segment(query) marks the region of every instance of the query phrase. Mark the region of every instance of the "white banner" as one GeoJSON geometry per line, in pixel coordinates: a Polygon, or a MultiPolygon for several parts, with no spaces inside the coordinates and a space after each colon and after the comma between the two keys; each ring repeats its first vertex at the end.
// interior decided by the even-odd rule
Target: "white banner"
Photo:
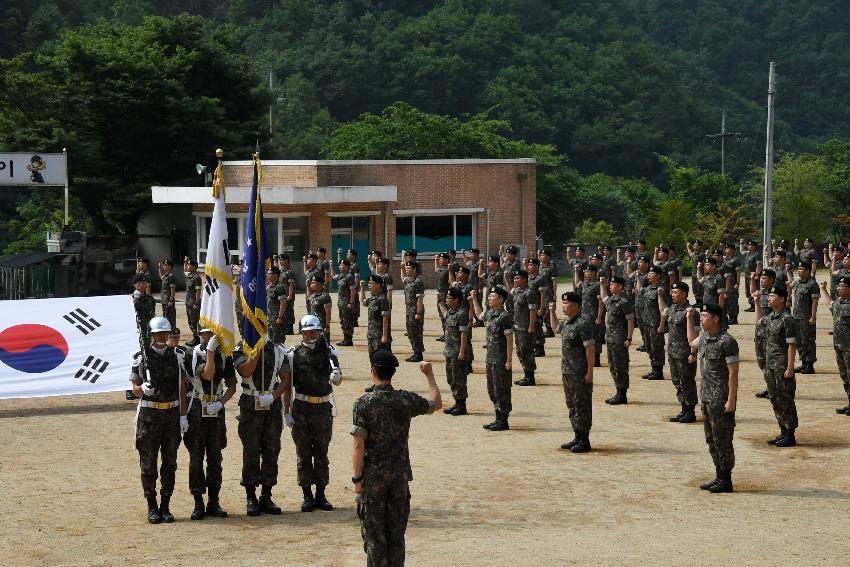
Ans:
{"type": "Polygon", "coordinates": [[[30,153],[0,153],[0,185],[31,186],[43,186],[47,185],[62,186],[67,185],[67,170],[66,153],[44,153],[32,152],[30,153]]]}
{"type": "Polygon", "coordinates": [[[126,390],[129,386],[131,356],[140,349],[132,299],[129,294],[120,296],[4,301],[0,302],[0,399],[95,393],[126,390]]]}

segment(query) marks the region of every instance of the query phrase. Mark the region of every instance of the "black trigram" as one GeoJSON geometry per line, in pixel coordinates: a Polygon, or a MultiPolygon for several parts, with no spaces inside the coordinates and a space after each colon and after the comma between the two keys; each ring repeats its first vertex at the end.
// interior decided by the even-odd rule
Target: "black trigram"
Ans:
{"type": "Polygon", "coordinates": [[[75,378],[90,382],[92,384],[96,382],[107,368],[110,364],[108,362],[95,357],[93,355],[89,355],[81,368],[75,373],[75,378]]]}
{"type": "Polygon", "coordinates": [[[91,317],[81,309],[78,308],[63,316],[64,319],[73,325],[85,335],[88,335],[102,325],[98,321],[91,317]]]}
{"type": "Polygon", "coordinates": [[[219,284],[215,278],[211,277],[207,277],[207,280],[205,286],[206,293],[210,296],[214,293],[219,290],[219,284]]]}

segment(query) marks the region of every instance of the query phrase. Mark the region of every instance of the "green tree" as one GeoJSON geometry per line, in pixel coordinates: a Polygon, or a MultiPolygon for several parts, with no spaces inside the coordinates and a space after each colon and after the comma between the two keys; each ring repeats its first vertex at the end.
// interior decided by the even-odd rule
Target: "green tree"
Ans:
{"type": "Polygon", "coordinates": [[[708,212],[715,208],[721,203],[739,203],[743,200],[742,188],[740,184],[728,177],[712,172],[706,171],[696,167],[684,167],[679,165],[672,159],[662,156],[661,160],[665,167],[671,196],[691,204],[700,212],[708,212]]]}
{"type": "Polygon", "coordinates": [[[664,202],[653,217],[649,235],[649,243],[654,246],[659,244],[674,245],[680,254],[685,250],[685,244],[691,239],[695,212],[695,208],[689,203],[679,199],[671,199],[664,202]]]}
{"type": "Polygon", "coordinates": [[[727,204],[720,204],[716,210],[697,214],[696,223],[693,230],[694,238],[702,240],[709,248],[725,243],[737,244],[740,239],[747,239],[756,237],[760,232],[756,224],[755,217],[748,206],[739,206],[733,207],[727,204]]]}
{"type": "Polygon", "coordinates": [[[609,223],[605,221],[599,221],[595,222],[590,219],[586,219],[575,230],[574,239],[577,243],[591,244],[601,248],[604,245],[612,245],[616,244],[616,233],[614,227],[609,223]]]}

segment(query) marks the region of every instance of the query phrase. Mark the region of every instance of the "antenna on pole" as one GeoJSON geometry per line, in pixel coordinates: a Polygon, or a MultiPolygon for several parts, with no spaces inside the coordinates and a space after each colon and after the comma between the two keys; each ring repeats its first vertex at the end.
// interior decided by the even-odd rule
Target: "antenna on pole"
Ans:
{"type": "Polygon", "coordinates": [[[725,141],[727,137],[742,137],[744,133],[738,132],[726,132],[726,113],[724,108],[722,112],[721,133],[706,135],[707,138],[715,139],[720,138],[721,142],[721,172],[722,176],[726,176],[725,157],[725,141]]]}
{"type": "Polygon", "coordinates": [[[766,158],[765,171],[765,188],[764,211],[763,240],[764,254],[772,253],[771,247],[772,235],[772,199],[773,185],[774,153],[774,111],[776,91],[776,84],[775,63],[770,61],[769,76],[769,86],[768,95],[767,118],[766,158]]]}

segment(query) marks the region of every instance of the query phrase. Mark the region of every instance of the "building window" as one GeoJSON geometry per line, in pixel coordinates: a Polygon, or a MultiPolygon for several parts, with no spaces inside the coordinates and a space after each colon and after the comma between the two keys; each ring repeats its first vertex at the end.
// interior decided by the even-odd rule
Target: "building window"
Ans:
{"type": "Polygon", "coordinates": [[[414,248],[420,254],[432,254],[446,251],[450,249],[460,250],[464,249],[468,250],[474,246],[473,231],[474,222],[472,215],[434,215],[402,216],[396,217],[396,253],[400,254],[402,250],[414,248]]]}
{"type": "MultiPolygon", "coordinates": [[[[230,259],[231,263],[238,263],[241,256],[240,241],[240,234],[241,222],[239,217],[228,217],[226,220],[227,224],[228,240],[228,247],[230,251],[230,259]]],[[[200,265],[205,264],[206,260],[208,241],[212,218],[209,216],[197,216],[198,260],[200,265]]]]}

